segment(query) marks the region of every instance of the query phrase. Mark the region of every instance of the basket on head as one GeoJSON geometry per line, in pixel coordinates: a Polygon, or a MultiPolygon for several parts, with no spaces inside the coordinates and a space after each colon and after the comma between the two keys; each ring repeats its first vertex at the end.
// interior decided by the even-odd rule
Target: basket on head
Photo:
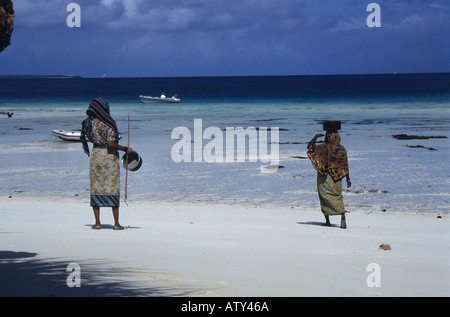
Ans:
{"type": "Polygon", "coordinates": [[[323,130],[327,131],[328,132],[336,132],[341,129],[341,121],[323,121],[323,130]]]}

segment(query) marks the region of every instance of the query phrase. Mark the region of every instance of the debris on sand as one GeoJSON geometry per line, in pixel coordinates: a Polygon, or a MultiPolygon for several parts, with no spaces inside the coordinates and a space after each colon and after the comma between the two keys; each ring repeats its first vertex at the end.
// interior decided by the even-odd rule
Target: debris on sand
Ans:
{"type": "Polygon", "coordinates": [[[391,248],[389,244],[381,244],[379,247],[379,249],[386,250],[391,250],[391,248]]]}
{"type": "Polygon", "coordinates": [[[406,145],[406,147],[411,148],[420,148],[427,149],[431,151],[436,151],[437,149],[431,147],[427,147],[420,145],[418,145],[414,146],[406,145]]]}
{"type": "Polygon", "coordinates": [[[399,134],[395,134],[397,135],[393,135],[393,137],[399,140],[404,140],[419,139],[423,139],[440,138],[448,138],[445,136],[421,136],[415,135],[399,134]]]}

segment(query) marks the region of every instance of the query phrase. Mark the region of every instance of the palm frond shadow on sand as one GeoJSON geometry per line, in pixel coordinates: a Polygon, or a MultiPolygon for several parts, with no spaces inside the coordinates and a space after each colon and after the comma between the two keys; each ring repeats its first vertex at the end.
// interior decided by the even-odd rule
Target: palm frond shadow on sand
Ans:
{"type": "MultiPolygon", "coordinates": [[[[105,297],[135,297],[186,296],[198,290],[179,289],[162,286],[151,286],[153,280],[158,279],[158,273],[150,272],[141,268],[121,267],[108,261],[92,261],[80,263],[74,262],[80,266],[81,287],[69,287],[66,280],[72,271],[67,271],[67,267],[70,261],[54,259],[36,259],[37,253],[0,250],[0,274],[1,278],[0,297],[105,297]]],[[[162,277],[158,285],[164,283],[162,277]]]]}

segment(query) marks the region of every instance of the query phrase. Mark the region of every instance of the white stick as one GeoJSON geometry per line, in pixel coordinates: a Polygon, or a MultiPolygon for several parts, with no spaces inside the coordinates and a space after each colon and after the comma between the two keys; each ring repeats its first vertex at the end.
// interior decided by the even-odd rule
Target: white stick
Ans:
{"type": "MultiPolygon", "coordinates": [[[[126,171],[125,188],[125,196],[124,201],[127,205],[128,207],[127,200],[127,187],[128,169],[128,154],[126,154],[126,171]]],[[[129,147],[130,137],[130,127],[129,112],[128,115],[128,139],[127,148],[129,147]]]]}

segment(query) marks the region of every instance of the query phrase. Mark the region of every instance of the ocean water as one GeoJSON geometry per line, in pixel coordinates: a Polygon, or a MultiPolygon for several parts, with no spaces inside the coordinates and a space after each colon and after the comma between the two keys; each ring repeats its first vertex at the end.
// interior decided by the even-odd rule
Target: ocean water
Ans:
{"type": "MultiPolygon", "coordinates": [[[[349,211],[400,211],[448,213],[450,190],[448,166],[450,150],[450,74],[394,74],[388,75],[234,77],[184,78],[0,78],[0,112],[14,112],[12,119],[0,113],[0,194],[4,197],[36,197],[69,198],[87,202],[89,198],[89,159],[82,150],[80,143],[63,141],[51,136],[52,129],[79,130],[90,100],[101,95],[108,100],[122,136],[121,144],[126,145],[128,140],[128,120],[130,124],[130,145],[144,159],[140,171],[128,173],[128,202],[160,202],[190,204],[215,204],[257,206],[278,206],[298,209],[319,207],[316,189],[316,173],[306,155],[306,145],[315,134],[322,132],[321,120],[342,120],[341,141],[348,150],[352,188],[344,192],[344,200],[349,211]],[[208,127],[219,127],[225,144],[227,127],[256,128],[258,142],[262,142],[261,128],[279,128],[279,169],[272,173],[261,173],[261,167],[269,164],[256,155],[256,162],[250,162],[250,156],[243,157],[244,162],[175,162],[171,150],[180,141],[172,138],[172,132],[178,127],[185,127],[192,135],[183,140],[192,151],[192,161],[197,148],[201,152],[211,140],[194,133],[194,119],[201,119],[203,132],[208,127]],[[168,96],[177,95],[184,101],[179,104],[144,104],[137,98],[140,94],[157,96],[164,92],[168,96]],[[392,138],[396,134],[446,137],[412,140],[400,140],[392,138]]],[[[276,148],[274,135],[268,129],[269,143],[264,144],[268,152],[276,148]]],[[[125,186],[125,170],[122,169],[122,200],[125,186]]]]}

